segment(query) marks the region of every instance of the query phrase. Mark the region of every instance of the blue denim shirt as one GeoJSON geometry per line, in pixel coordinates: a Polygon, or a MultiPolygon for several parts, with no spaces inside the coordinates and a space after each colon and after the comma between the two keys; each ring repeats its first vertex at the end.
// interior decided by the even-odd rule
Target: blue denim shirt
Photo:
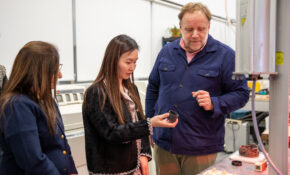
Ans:
{"type": "Polygon", "coordinates": [[[186,53],[179,45],[180,39],[165,45],[160,52],[150,75],[146,96],[146,116],[150,117],[168,112],[168,110],[176,110],[179,114],[179,124],[174,128],[154,128],[153,140],[158,146],[175,154],[196,155],[208,154],[223,151],[224,141],[224,123],[226,115],[244,106],[247,102],[249,98],[249,91],[246,80],[232,80],[234,70],[235,60],[235,53],[231,48],[220,42],[214,39],[209,35],[207,43],[203,50],[197,54],[191,62],[187,64],[186,53]],[[198,105],[196,98],[192,98],[192,91],[204,90],[209,92],[214,107],[213,111],[206,111],[198,105]]]}

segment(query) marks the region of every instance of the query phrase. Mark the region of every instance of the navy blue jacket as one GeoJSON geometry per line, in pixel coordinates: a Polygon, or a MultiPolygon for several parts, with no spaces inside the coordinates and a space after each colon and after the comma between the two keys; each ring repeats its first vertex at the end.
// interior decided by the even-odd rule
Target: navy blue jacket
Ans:
{"type": "Polygon", "coordinates": [[[67,175],[73,173],[77,173],[73,160],[69,146],[64,133],[64,128],[59,111],[58,112],[59,116],[57,120],[56,129],[57,134],[53,135],[48,132],[47,121],[45,116],[39,105],[26,96],[22,95],[14,96],[15,100],[7,105],[5,109],[5,117],[1,116],[1,125],[0,148],[0,175],[21,175],[25,174],[30,175],[67,175]]]}
{"type": "Polygon", "coordinates": [[[173,153],[188,155],[198,155],[214,153],[224,150],[224,123],[226,115],[244,106],[247,102],[249,98],[249,92],[246,80],[233,80],[232,77],[234,71],[235,59],[235,53],[231,48],[220,42],[214,39],[209,35],[207,43],[203,50],[197,54],[191,62],[187,64],[186,53],[179,45],[180,39],[172,42],[163,47],[158,56],[149,78],[146,96],[146,116],[149,117],[167,112],[172,109],[179,113],[179,124],[174,128],[154,128],[153,140],[160,147],[173,153]],[[213,111],[206,111],[198,105],[196,98],[192,98],[192,91],[204,90],[209,92],[214,107],[213,111]]]}

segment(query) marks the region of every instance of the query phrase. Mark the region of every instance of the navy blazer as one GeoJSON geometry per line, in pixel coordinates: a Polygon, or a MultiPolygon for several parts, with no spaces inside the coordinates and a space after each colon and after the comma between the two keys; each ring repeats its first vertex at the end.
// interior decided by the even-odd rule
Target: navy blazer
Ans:
{"type": "Polygon", "coordinates": [[[38,104],[37,104],[25,95],[18,95],[13,97],[13,101],[6,106],[5,111],[5,117],[1,116],[1,125],[0,148],[0,175],[36,174],[43,175],[65,175],[72,174],[77,172],[66,137],[64,133],[64,126],[57,105],[58,115],[56,127],[56,135],[53,135],[49,132],[46,118],[44,113],[38,104]]]}

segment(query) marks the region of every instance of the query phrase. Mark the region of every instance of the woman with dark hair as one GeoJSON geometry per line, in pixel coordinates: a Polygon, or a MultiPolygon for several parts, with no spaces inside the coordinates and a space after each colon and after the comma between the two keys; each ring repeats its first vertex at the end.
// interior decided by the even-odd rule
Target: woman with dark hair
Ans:
{"type": "Polygon", "coordinates": [[[136,67],[136,63],[138,58],[138,45],[133,39],[126,35],[120,35],[113,38],[107,46],[102,64],[98,76],[91,86],[86,91],[83,106],[83,118],[85,130],[86,151],[88,171],[91,175],[100,174],[119,174],[148,175],[148,160],[151,160],[151,151],[149,141],[149,137],[152,133],[152,127],[175,127],[178,121],[171,123],[165,118],[169,116],[168,113],[146,120],[144,115],[137,88],[134,83],[134,78],[133,73],[136,67]]]}
{"type": "Polygon", "coordinates": [[[32,41],[23,46],[16,57],[11,71],[10,78],[4,87],[0,101],[1,102],[0,115],[0,129],[1,133],[0,140],[0,175],[19,175],[28,174],[51,175],[62,175],[77,174],[77,173],[71,153],[64,131],[64,127],[60,113],[54,97],[56,93],[55,89],[57,80],[62,77],[59,67],[59,55],[55,47],[49,43],[38,41],[32,41]]]}

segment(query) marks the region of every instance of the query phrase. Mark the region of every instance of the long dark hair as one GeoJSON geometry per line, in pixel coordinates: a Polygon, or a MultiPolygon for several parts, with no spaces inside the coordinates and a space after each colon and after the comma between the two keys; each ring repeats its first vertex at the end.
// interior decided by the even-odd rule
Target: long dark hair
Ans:
{"type": "Polygon", "coordinates": [[[40,41],[31,41],[23,46],[15,58],[10,77],[3,90],[0,100],[2,104],[1,109],[1,113],[4,114],[5,106],[14,100],[18,96],[16,95],[24,94],[37,103],[44,112],[46,116],[49,130],[51,133],[55,134],[55,127],[57,112],[54,103],[55,92],[55,87],[59,71],[59,55],[56,48],[52,45],[48,43],[40,41]],[[54,89],[54,96],[52,94],[52,89],[54,89]]]}
{"type": "MultiPolygon", "coordinates": [[[[124,118],[122,106],[122,96],[120,92],[118,77],[118,62],[122,54],[127,52],[131,52],[139,48],[139,47],[135,40],[130,37],[126,35],[118,35],[111,40],[108,45],[106,49],[102,64],[98,75],[96,79],[91,86],[96,86],[98,90],[101,94],[99,99],[100,103],[101,110],[103,110],[108,95],[108,99],[118,117],[118,122],[123,125],[124,121],[124,118]]],[[[136,87],[134,83],[134,77],[133,72],[130,79],[123,80],[123,85],[129,90],[129,95],[136,105],[137,110],[140,112],[142,118],[145,119],[140,99],[136,87]]],[[[86,105],[86,101],[84,99],[84,105],[86,105]]]]}

